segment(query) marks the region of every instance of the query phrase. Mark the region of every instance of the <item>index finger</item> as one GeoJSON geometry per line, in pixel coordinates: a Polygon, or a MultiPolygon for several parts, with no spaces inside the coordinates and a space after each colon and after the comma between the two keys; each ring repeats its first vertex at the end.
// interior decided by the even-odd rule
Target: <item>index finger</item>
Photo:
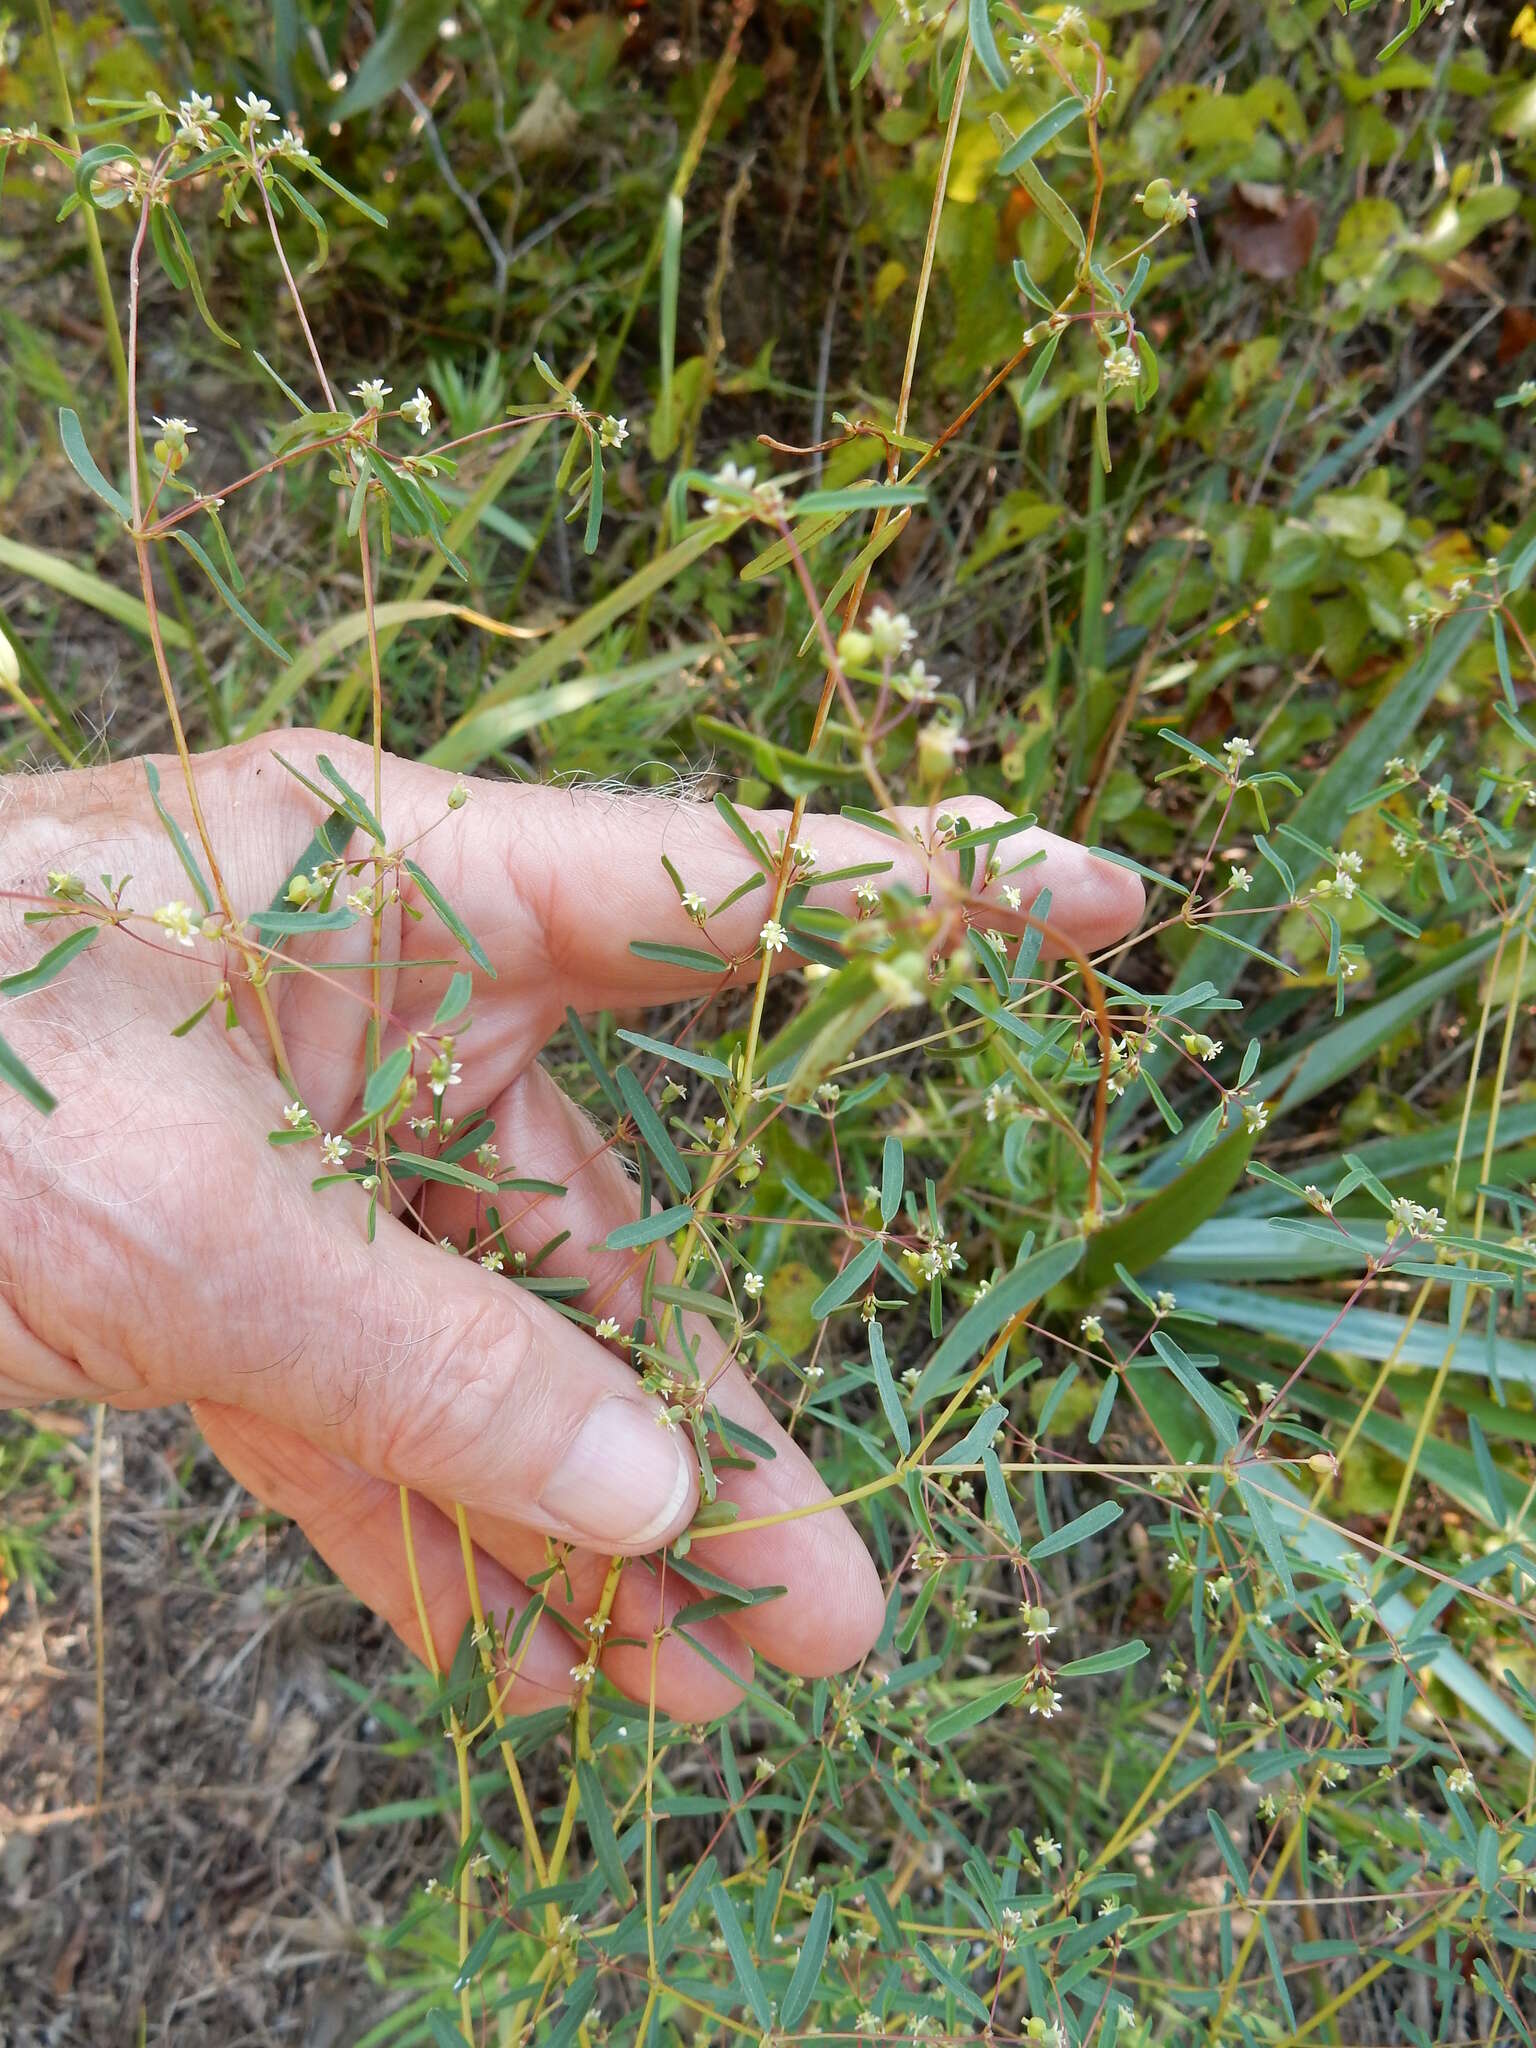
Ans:
{"type": "MultiPolygon", "coordinates": [[[[485,787],[478,832],[462,839],[460,887],[470,928],[493,934],[486,942],[497,968],[497,933],[509,967],[526,977],[531,960],[543,961],[553,1016],[709,994],[709,974],[740,976],[767,946],[781,966],[795,962],[794,927],[774,915],[777,874],[793,818],[786,809],[737,812],[756,845],[751,848],[718,808],[664,797],[485,787]],[[522,918],[509,920],[509,892],[522,918]]],[[[889,814],[898,836],[839,813],[804,817],[791,872],[810,905],[856,917],[876,906],[895,912],[899,892],[944,914],[952,943],[968,920],[1018,934],[1043,890],[1051,892],[1047,957],[1069,944],[1088,952],[1123,936],[1140,917],[1145,893],[1135,875],[1046,830],[1020,825],[966,859],[952,844],[961,822],[974,833],[1012,824],[1007,811],[986,798],[957,797],[931,807],[905,807],[889,814]]]]}

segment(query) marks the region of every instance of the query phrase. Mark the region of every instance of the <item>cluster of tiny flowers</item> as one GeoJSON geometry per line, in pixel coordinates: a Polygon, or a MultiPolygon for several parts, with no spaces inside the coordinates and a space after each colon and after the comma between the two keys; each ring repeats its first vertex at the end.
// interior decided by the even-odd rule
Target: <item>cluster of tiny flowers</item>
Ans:
{"type": "Polygon", "coordinates": [[[1390,1203],[1391,1225],[1389,1235],[1405,1234],[1412,1237],[1427,1238],[1443,1234],[1447,1224],[1437,1209],[1423,1206],[1405,1197],[1398,1197],[1390,1203]]]}
{"type": "Polygon", "coordinates": [[[1354,852],[1342,852],[1334,855],[1335,867],[1333,877],[1325,877],[1317,885],[1317,893],[1322,896],[1334,895],[1348,902],[1357,893],[1359,877],[1363,866],[1361,854],[1354,852]]]}
{"type": "Polygon", "coordinates": [[[1244,737],[1236,736],[1225,742],[1222,750],[1228,775],[1235,781],[1241,775],[1243,762],[1254,758],[1255,750],[1251,742],[1244,737]]]}

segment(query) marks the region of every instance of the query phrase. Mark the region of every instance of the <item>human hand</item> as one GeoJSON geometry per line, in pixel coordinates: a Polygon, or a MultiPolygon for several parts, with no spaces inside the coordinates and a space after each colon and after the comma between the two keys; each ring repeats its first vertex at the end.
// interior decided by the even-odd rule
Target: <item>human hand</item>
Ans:
{"type": "MultiPolygon", "coordinates": [[[[555,1542],[573,1546],[523,1647],[508,1711],[530,1711],[571,1694],[574,1628],[593,1610],[610,1555],[655,1553],[687,1527],[699,1501],[695,1457],[620,1354],[526,1290],[437,1244],[467,1239],[480,1197],[453,1186],[418,1185],[411,1217],[384,1215],[367,1241],[368,1195],[358,1181],[313,1192],[319,1142],[273,1147],[285,1105],[252,989],[225,939],[178,936],[140,916],[100,935],[58,982],[5,1006],[4,1033],[58,1100],[49,1118],[0,1088],[0,1400],[100,1399],[125,1408],[188,1401],[216,1456],[261,1500],[298,1523],[338,1576],[420,1655],[425,1650],[407,1570],[398,1488],[413,1488],[416,1563],[435,1646],[450,1655],[470,1611],[453,1504],[465,1506],[485,1607],[499,1617],[522,1610],[555,1542]],[[226,979],[244,1030],[223,1031],[220,1005],[177,1044],[168,1035],[226,979]]],[[[639,1312],[644,1254],[606,1250],[608,1233],[637,1214],[638,1192],[609,1142],[558,1089],[536,1057],[565,1015],[697,997],[701,977],[630,953],[631,936],[698,945],[660,857],[714,905],[751,872],[748,856],[714,809],[660,799],[474,781],[466,809],[448,811],[449,775],[385,757],[381,811],[393,847],[408,846],[484,948],[497,978],[477,977],[457,1099],[489,1108],[503,1174],[559,1182],[567,1191],[503,1204],[506,1247],[529,1256],[566,1231],[540,1272],[587,1279],[582,1305],[628,1329],[639,1312]]],[[[882,1585],[850,1522],[833,1508],[692,1545],[701,1564],[741,1585],[783,1585],[784,1596],[664,1637],[654,1666],[657,1704],[686,1719],[729,1708],[756,1652],[807,1676],[841,1670],[868,1651],[883,1621],[882,1585]]],[[[31,964],[39,950],[20,913],[45,902],[49,872],[133,878],[122,900],[142,913],[191,893],[137,763],[0,783],[0,975],[31,964]]],[[[243,917],[273,901],[324,812],[276,754],[312,776],[326,749],[355,788],[372,788],[369,751],[328,736],[292,732],[199,758],[195,782],[230,902],[243,917]]],[[[340,1133],[360,1114],[369,1018],[368,919],[348,930],[296,937],[284,949],[297,968],[266,984],[295,1087],[320,1133],[340,1133]]],[[[776,1455],[721,1479],[745,1519],[793,1514],[828,1498],[813,1466],[777,1424],[709,1320],[685,1325],[719,1412],[771,1442],[776,1455]]],[[[1088,950],[1120,937],[1141,913],[1135,877],[1046,832],[1009,838],[1008,858],[1044,851],[1019,879],[1025,903],[1051,889],[1051,931],[1088,950]]],[[[382,917],[384,1053],[429,1030],[455,964],[450,936],[424,899],[409,894],[382,917]]],[[[638,1565],[622,1576],[601,1666],[629,1694],[651,1696],[653,1634],[695,1589],[638,1565]]],[[[833,815],[812,821],[822,869],[889,857],[895,878],[945,907],[952,941],[964,906],[955,864],[833,815]]],[[[710,918],[710,935],[753,974],[762,894],[710,918]]],[[[158,763],[168,807],[195,838],[177,762],[158,763]]],[[[950,799],[974,826],[1005,815],[983,799],[950,799]]],[[[782,844],[788,813],[756,813],[771,848],[782,844]]],[[[850,910],[853,885],[832,883],[811,900],[850,910]]],[[[1018,930],[1021,919],[987,896],[986,922],[1018,930]]],[[[932,819],[910,810],[902,822],[931,837],[932,819]]]]}

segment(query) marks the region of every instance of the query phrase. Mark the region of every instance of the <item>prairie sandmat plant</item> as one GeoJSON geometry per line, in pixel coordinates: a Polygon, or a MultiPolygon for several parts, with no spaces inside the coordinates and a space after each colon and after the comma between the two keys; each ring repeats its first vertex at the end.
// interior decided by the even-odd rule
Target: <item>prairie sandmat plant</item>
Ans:
{"type": "MultiPolygon", "coordinates": [[[[370,1711],[418,1776],[411,1800],[353,1816],[353,1832],[438,1817],[440,1866],[405,1915],[365,1936],[375,1988],[348,2035],[362,2044],[948,2042],[1085,2044],[1526,2043],[1536,2035],[1536,1347],[1526,1330],[1536,1231],[1532,457],[1536,27],[1524,12],[1240,5],[1167,13],[932,1],[572,18],[536,8],[139,7],[71,23],[10,21],[3,231],[68,247],[97,292],[104,358],[76,390],[4,312],[31,411],[9,406],[6,457],[67,460],[77,541],[3,538],[8,760],[92,760],[93,677],[59,656],[78,617],[113,622],[122,752],[164,747],[141,771],[184,887],[146,897],[133,875],[59,869],[22,907],[32,950],[0,982],[8,1127],[54,1108],[25,1018],[66,1018],[89,952],[144,946],[200,984],[163,1057],[235,1036],[272,1071],[271,1135],[378,1247],[409,1229],[592,1334],[654,1394],[703,1475],[695,1523],[660,1555],[592,1557],[548,1541],[509,1610],[486,1604],[465,1509],[399,1496],[422,1657],[370,1711]],[[545,1180],[465,1084],[493,965],[454,840],[492,792],[480,774],[607,788],[620,873],[583,913],[606,926],[659,881],[669,914],[604,935],[631,1007],[566,1016],[545,1061],[596,1122],[590,1151],[545,1180]],[[729,1571],[730,1544],[767,1525],[728,1497],[772,1447],[715,1398],[727,1364],[749,1378],[868,1539],[886,1601],[875,1650],[847,1674],[806,1681],[724,1659],[720,1627],[782,1597],[729,1571]],[[239,839],[262,811],[205,808],[200,750],[261,741],[281,814],[306,818],[275,899],[241,900],[239,839]],[[1084,952],[1036,875],[1035,819],[1091,845],[1148,907],[1135,937],[1084,952]],[[295,987],[362,1047],[355,1095],[312,1108],[283,1043],[295,987]],[[424,1514],[457,1523],[470,1620],[439,1640],[414,1558],[424,1514]],[[681,1641],[740,1695],[709,1727],[667,1714],[656,1673],[681,1641]],[[625,835],[625,805],[684,774],[713,837],[625,835]],[[549,1705],[519,1674],[552,1631],[569,1678],[549,1705]],[[433,987],[431,1013],[400,1026],[401,961],[433,987]],[[582,1197],[621,1160],[625,1219],[582,1197]],[[795,353],[746,305],[763,285],[795,353]]],[[[283,1245],[245,1251],[281,1288],[283,1245]]]]}

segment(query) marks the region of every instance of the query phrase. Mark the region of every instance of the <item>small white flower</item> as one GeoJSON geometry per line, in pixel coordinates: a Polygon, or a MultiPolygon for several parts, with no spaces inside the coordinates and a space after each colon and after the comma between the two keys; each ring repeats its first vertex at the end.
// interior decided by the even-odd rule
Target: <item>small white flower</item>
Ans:
{"type": "Polygon", "coordinates": [[[752,1300],[761,1299],[765,1285],[765,1275],[755,1270],[749,1270],[744,1276],[742,1284],[744,1293],[752,1300]]]}
{"type": "Polygon", "coordinates": [[[1475,1779],[1470,1770],[1464,1764],[1447,1776],[1448,1788],[1459,1794],[1473,1791],[1475,1787],[1475,1779]]]}
{"type": "Polygon", "coordinates": [[[1104,360],[1102,370],[1105,387],[1109,393],[1132,388],[1138,383],[1141,372],[1140,360],[1135,350],[1122,343],[1110,351],[1104,360]]]}
{"type": "Polygon", "coordinates": [[[883,660],[900,658],[909,651],[915,640],[915,629],[906,613],[892,613],[888,607],[878,604],[871,608],[865,623],[874,653],[883,660]]]}
{"type": "Polygon", "coordinates": [[[178,104],[177,112],[182,122],[189,126],[196,127],[212,119],[216,110],[212,98],[192,90],[178,104]]]}
{"type": "Polygon", "coordinates": [[[797,867],[807,870],[816,868],[818,859],[818,853],[815,845],[802,839],[796,839],[790,846],[791,858],[797,867]]]}
{"type": "Polygon", "coordinates": [[[1016,886],[1004,884],[1001,891],[1005,905],[1011,912],[1018,912],[1021,908],[1021,892],[1016,886]]]}
{"type": "Polygon", "coordinates": [[[613,1316],[604,1316],[595,1325],[594,1334],[599,1340],[611,1341],[620,1337],[620,1325],[613,1316]]]}
{"type": "Polygon", "coordinates": [[[1228,773],[1235,778],[1240,774],[1243,762],[1254,757],[1255,750],[1252,744],[1244,737],[1236,736],[1224,743],[1223,749],[1228,773]]]}
{"type": "Polygon", "coordinates": [[[327,1166],[341,1167],[353,1149],[349,1140],[344,1136],[327,1133],[322,1138],[322,1159],[327,1166]]]}
{"type": "Polygon", "coordinates": [[[855,890],[855,899],[860,915],[865,916],[872,914],[880,905],[880,893],[872,881],[864,880],[859,883],[855,890]]]}
{"type": "Polygon", "coordinates": [[[386,398],[394,389],[379,378],[361,380],[352,390],[352,394],[360,399],[368,410],[383,410],[386,398]]]}
{"type": "Polygon", "coordinates": [[[253,92],[245,97],[237,97],[235,103],[237,109],[245,116],[247,126],[253,130],[276,119],[271,103],[253,92]]]}
{"type": "MultiPolygon", "coordinates": [[[[751,492],[756,482],[756,467],[748,466],[739,468],[733,461],[726,461],[715,475],[713,481],[716,486],[742,492],[751,492]]],[[[703,499],[703,510],[707,514],[741,510],[739,503],[723,501],[712,495],[703,499]]]]}
{"type": "Polygon", "coordinates": [[[1228,876],[1228,887],[1239,893],[1247,893],[1252,885],[1252,875],[1249,869],[1241,864],[1230,864],[1228,876]]]}
{"type": "Polygon", "coordinates": [[[1192,1056],[1204,1062],[1216,1058],[1223,1050],[1222,1042],[1200,1032],[1190,1031],[1182,1034],[1181,1041],[1186,1051],[1192,1056]]]}
{"type": "Polygon", "coordinates": [[[610,415],[605,417],[601,423],[599,433],[601,446],[620,448],[630,435],[627,417],[615,417],[610,415]]]}
{"type": "Polygon", "coordinates": [[[188,437],[196,433],[197,428],[181,417],[161,418],[155,415],[155,423],[160,430],[160,438],[173,455],[180,455],[186,452],[188,437]]]}
{"type": "Polygon", "coordinates": [[[1266,1127],[1269,1119],[1269,1104],[1262,1102],[1242,1104],[1242,1109],[1245,1126],[1250,1133],[1258,1133],[1266,1127]]]}
{"type": "Polygon", "coordinates": [[[480,1256],[479,1263],[487,1270],[491,1272],[499,1272],[503,1270],[504,1262],[504,1252],[498,1248],[486,1252],[480,1256]]]}
{"type": "Polygon", "coordinates": [[[282,1112],[284,1120],[290,1128],[296,1129],[309,1122],[309,1114],[302,1101],[296,1100],[285,1104],[282,1112]]]}
{"type": "Polygon", "coordinates": [[[423,437],[431,430],[431,400],[419,386],[413,396],[405,401],[400,409],[402,416],[417,425],[423,437]]]}
{"type": "Polygon", "coordinates": [[[787,941],[787,934],[782,924],[776,919],[770,918],[763,925],[759,934],[759,944],[764,952],[776,954],[784,949],[787,941]]]}
{"type": "Polygon", "coordinates": [[[707,905],[704,897],[697,892],[689,890],[684,893],[681,899],[683,910],[694,923],[702,925],[707,917],[707,905]]]}
{"type": "Polygon", "coordinates": [[[1090,1314],[1082,1319],[1080,1325],[1081,1334],[1090,1343],[1102,1342],[1104,1335],[1104,1328],[1101,1320],[1098,1316],[1090,1314]]]}
{"type": "Polygon", "coordinates": [[[1010,1104],[1012,1089],[1011,1081],[1005,1080],[993,1083],[988,1089],[984,1104],[986,1122],[991,1123],[996,1122],[1010,1104]]]}
{"type": "Polygon", "coordinates": [[[192,947],[198,930],[190,905],[178,900],[174,900],[156,908],[152,914],[152,921],[172,936],[184,947],[192,947]]]}
{"type": "Polygon", "coordinates": [[[1154,1305],[1158,1315],[1167,1315],[1173,1313],[1178,1305],[1175,1293],[1170,1290],[1164,1289],[1156,1292],[1154,1296],[1154,1305]]]}
{"type": "Polygon", "coordinates": [[[440,1100],[448,1087],[462,1084],[462,1061],[450,1059],[446,1053],[437,1055],[429,1065],[428,1076],[431,1092],[440,1100]]]}

